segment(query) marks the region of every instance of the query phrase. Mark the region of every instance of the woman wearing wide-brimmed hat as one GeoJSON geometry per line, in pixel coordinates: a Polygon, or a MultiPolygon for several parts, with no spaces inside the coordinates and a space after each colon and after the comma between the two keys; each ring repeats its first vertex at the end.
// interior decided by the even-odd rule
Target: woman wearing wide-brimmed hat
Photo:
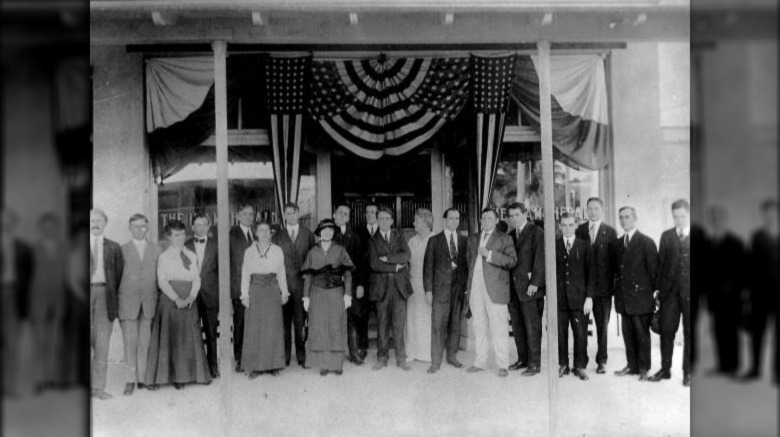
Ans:
{"type": "Polygon", "coordinates": [[[306,366],[321,369],[320,374],[324,376],[331,372],[337,375],[342,374],[345,357],[348,352],[347,341],[347,315],[346,310],[351,305],[352,283],[351,271],[355,267],[344,247],[332,241],[337,226],[332,219],[324,219],[319,224],[314,234],[322,239],[309,252],[302,267],[304,278],[304,307],[308,312],[309,333],[306,348],[306,366]]]}

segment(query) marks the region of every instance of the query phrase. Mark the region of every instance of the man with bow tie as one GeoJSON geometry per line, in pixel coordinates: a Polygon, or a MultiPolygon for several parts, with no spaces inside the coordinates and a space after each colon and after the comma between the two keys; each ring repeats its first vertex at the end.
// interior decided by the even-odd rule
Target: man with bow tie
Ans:
{"type": "Polygon", "coordinates": [[[298,365],[305,369],[306,357],[305,351],[306,335],[305,330],[306,314],[303,304],[303,279],[299,273],[309,251],[315,244],[314,234],[308,229],[299,224],[299,206],[294,203],[286,203],[283,208],[284,218],[284,226],[272,236],[272,242],[283,250],[287,282],[290,298],[283,306],[283,316],[286,365],[289,366],[291,358],[293,337],[291,331],[294,331],[295,351],[298,365]]]}
{"type": "Polygon", "coordinates": [[[217,347],[217,331],[219,308],[218,250],[217,239],[210,234],[210,221],[206,213],[199,213],[194,216],[192,227],[194,237],[185,243],[185,247],[196,253],[198,267],[200,272],[201,284],[197,297],[199,314],[205,336],[207,361],[212,378],[219,378],[217,347]]]}
{"type": "Polygon", "coordinates": [[[252,232],[252,226],[255,221],[255,209],[250,203],[240,203],[237,213],[238,225],[233,226],[229,233],[230,261],[230,279],[231,301],[233,309],[233,340],[234,358],[237,372],[242,372],[241,361],[244,332],[244,307],[241,301],[241,289],[242,265],[246,249],[254,243],[254,236],[252,232]]]}
{"type": "Polygon", "coordinates": [[[690,206],[688,201],[683,198],[674,202],[671,207],[675,227],[663,232],[660,243],[659,254],[659,272],[657,298],[660,304],[660,324],[662,368],[650,379],[655,382],[671,378],[671,369],[674,346],[674,338],[680,324],[680,318],[682,314],[684,342],[683,357],[683,385],[687,387],[690,383],[690,311],[691,307],[690,284],[690,206]]]}
{"type": "Polygon", "coordinates": [[[469,276],[467,280],[468,293],[466,297],[467,307],[471,314],[472,325],[474,330],[476,357],[474,363],[466,371],[470,373],[478,372],[485,369],[491,345],[495,355],[500,377],[508,377],[509,358],[508,343],[509,339],[508,328],[509,316],[507,304],[510,300],[510,270],[517,263],[517,256],[511,237],[495,229],[499,219],[497,212],[491,208],[484,208],[481,217],[482,231],[471,236],[468,243],[468,254],[469,276]]]}

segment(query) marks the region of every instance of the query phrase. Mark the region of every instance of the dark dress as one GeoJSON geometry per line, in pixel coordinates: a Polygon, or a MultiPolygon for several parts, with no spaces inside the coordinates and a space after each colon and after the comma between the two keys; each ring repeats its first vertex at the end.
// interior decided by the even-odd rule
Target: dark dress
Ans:
{"type": "Polygon", "coordinates": [[[304,297],[310,297],[308,316],[309,324],[309,336],[306,345],[306,364],[310,367],[341,372],[348,349],[347,338],[347,315],[343,295],[351,295],[351,271],[354,266],[344,246],[332,243],[326,252],[320,242],[310,250],[302,267],[304,278],[304,297]]]}
{"type": "Polygon", "coordinates": [[[246,250],[242,270],[241,293],[249,295],[249,305],[244,314],[244,334],[243,338],[242,367],[249,372],[256,371],[261,372],[282,369],[286,363],[283,327],[282,294],[288,294],[283,252],[277,245],[270,245],[265,252],[261,253],[257,245],[253,244],[246,250]]]}
{"type": "MultiPolygon", "coordinates": [[[[207,383],[212,381],[206,359],[200,325],[198,310],[195,303],[186,308],[179,309],[171,298],[164,293],[160,293],[156,312],[152,324],[146,376],[145,381],[146,385],[157,385],[173,383],[207,383]]],[[[179,252],[170,248],[160,255],[158,263],[158,280],[162,288],[164,283],[168,284],[180,298],[185,299],[192,290],[193,281],[199,281],[195,254],[187,249],[183,251],[192,261],[187,269],[180,266],[179,252]]]]}

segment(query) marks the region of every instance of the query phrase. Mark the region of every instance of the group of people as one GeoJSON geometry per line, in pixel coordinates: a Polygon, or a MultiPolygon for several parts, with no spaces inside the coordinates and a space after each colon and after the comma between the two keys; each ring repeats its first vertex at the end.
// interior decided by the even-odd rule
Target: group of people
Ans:
{"type": "MultiPolygon", "coordinates": [[[[429,374],[438,372],[444,361],[456,368],[463,367],[458,358],[463,315],[473,323],[476,357],[467,371],[473,373],[486,369],[491,348],[501,377],[521,368],[525,377],[540,373],[542,320],[545,301],[544,236],[541,228],[528,220],[527,206],[517,202],[507,207],[512,230],[501,232],[498,213],[489,207],[481,212],[480,231],[468,237],[460,233],[460,212],[452,207],[444,212],[444,230],[432,236],[433,214],[425,208],[415,212],[414,236],[407,241],[403,232],[394,228],[393,211],[370,204],[365,208],[366,226],[356,230],[349,224],[350,206],[344,202],[312,232],[299,223],[299,207],[292,202],[283,206],[284,222],[276,231],[266,222],[257,222],[254,207],[244,203],[237,211],[238,224],[230,228],[230,294],[232,306],[235,370],[253,379],[263,374],[276,375],[291,363],[293,346],[300,367],[318,369],[321,375],[342,374],[345,360],[361,366],[368,356],[368,315],[375,310],[377,325],[377,353],[373,371],[387,367],[392,346],[397,367],[410,371],[410,360],[430,361],[429,374]],[[508,344],[510,319],[518,360],[510,365],[508,344]]],[[[105,213],[96,209],[90,214],[90,277],[93,345],[93,396],[103,399],[111,397],[105,390],[108,348],[113,320],[119,318],[124,342],[124,363],[130,371],[124,393],[171,383],[179,390],[189,383],[207,384],[220,375],[216,349],[219,291],[217,248],[207,215],[196,215],[192,224],[193,238],[186,240],[186,225],[174,220],[165,227],[169,246],[164,252],[146,238],[149,219],[137,213],[128,220],[132,240],[122,246],[102,236],[107,220],[105,213]]],[[[682,316],[684,338],[683,383],[690,384],[690,206],[685,199],[671,205],[675,227],[663,233],[659,251],[652,239],[638,231],[635,208],[623,206],[618,213],[623,236],[603,221],[603,201],[595,197],[587,201],[588,221],[578,226],[570,213],[560,215],[556,251],[559,376],[571,373],[586,381],[588,315],[595,319],[598,346],[596,373],[606,373],[608,325],[613,303],[621,318],[627,365],[616,375],[639,375],[640,380],[658,381],[670,378],[674,338],[682,316]],[[650,377],[650,327],[655,310],[661,337],[662,369],[650,377]],[[570,368],[568,332],[573,331],[573,362],[570,368]]]]}

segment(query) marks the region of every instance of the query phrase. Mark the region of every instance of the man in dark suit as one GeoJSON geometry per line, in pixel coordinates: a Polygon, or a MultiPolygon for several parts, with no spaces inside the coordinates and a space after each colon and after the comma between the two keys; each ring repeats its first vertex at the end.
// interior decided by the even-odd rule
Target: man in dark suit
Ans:
{"type": "Polygon", "coordinates": [[[92,361],[92,396],[99,399],[111,399],[111,395],[105,391],[108,364],[107,360],[114,319],[118,319],[118,288],[124,269],[124,261],[120,245],[115,242],[104,237],[103,233],[107,222],[107,215],[101,209],[92,209],[90,213],[90,301],[92,347],[93,352],[92,361]]]}
{"type": "Polygon", "coordinates": [[[613,304],[612,299],[614,292],[614,275],[615,263],[613,250],[617,234],[614,228],[603,222],[603,201],[596,196],[587,200],[587,213],[590,221],[582,223],[575,232],[575,236],[589,243],[592,249],[592,263],[589,273],[593,281],[593,316],[595,323],[598,348],[596,356],[597,374],[603,374],[607,371],[605,367],[608,359],[608,327],[613,304]]]}
{"type": "Polygon", "coordinates": [[[194,236],[184,245],[196,254],[198,266],[200,272],[201,284],[198,294],[198,309],[206,341],[207,360],[212,378],[219,378],[219,373],[217,345],[219,302],[218,251],[217,239],[210,235],[210,222],[208,216],[203,213],[195,214],[192,227],[194,236]]]}
{"type": "Polygon", "coordinates": [[[575,223],[574,216],[568,213],[563,213],[560,218],[560,228],[563,236],[556,241],[557,308],[559,364],[559,378],[569,373],[568,344],[568,333],[570,324],[574,338],[574,363],[573,374],[583,381],[589,379],[584,370],[588,365],[587,346],[587,335],[588,317],[593,307],[594,281],[590,271],[592,264],[592,248],[589,242],[575,236],[575,223]]]}
{"type": "Polygon", "coordinates": [[[244,307],[241,301],[241,283],[242,267],[245,251],[254,241],[252,226],[255,221],[255,209],[251,204],[241,203],[237,212],[237,217],[239,224],[232,227],[229,232],[230,262],[230,279],[231,301],[233,309],[233,346],[237,372],[242,372],[241,361],[244,331],[244,307]]]}
{"type": "Polygon", "coordinates": [[[522,374],[530,377],[540,372],[541,358],[542,317],[544,309],[545,268],[544,261],[544,234],[542,229],[527,220],[528,211],[525,205],[520,203],[513,203],[507,208],[514,229],[510,234],[516,251],[517,263],[511,271],[512,289],[509,305],[513,333],[518,359],[509,369],[516,370],[528,367],[522,374]]]}
{"type": "Polygon", "coordinates": [[[684,341],[683,360],[683,386],[690,386],[690,312],[691,306],[690,283],[690,206],[687,200],[681,199],[674,202],[671,206],[675,227],[662,233],[659,251],[659,260],[657,300],[660,304],[659,312],[660,324],[662,367],[650,380],[655,382],[671,378],[671,369],[674,346],[674,338],[680,324],[680,319],[682,315],[684,341]]]}
{"type": "MultiPolygon", "coordinates": [[[[360,281],[363,286],[358,285],[355,292],[361,292],[365,294],[365,288],[367,288],[371,270],[369,259],[369,244],[374,235],[378,230],[378,225],[377,218],[378,208],[376,204],[368,203],[365,207],[364,215],[366,220],[366,225],[356,230],[361,245],[358,254],[359,260],[353,260],[361,277],[360,281]]],[[[357,308],[349,312],[353,314],[353,324],[356,328],[359,348],[359,356],[361,360],[365,360],[369,344],[369,338],[368,336],[370,315],[375,308],[368,298],[364,297],[362,302],[358,302],[357,308]],[[354,317],[355,313],[361,314],[359,318],[354,317]]],[[[355,303],[353,298],[353,307],[355,303]]]]}
{"type": "Polygon", "coordinates": [[[31,247],[16,237],[16,231],[19,219],[15,212],[5,209],[2,213],[2,304],[2,360],[3,395],[17,395],[16,389],[19,379],[17,375],[19,364],[18,360],[19,348],[18,334],[20,322],[28,318],[30,289],[33,271],[33,253],[31,247]]]}
{"type": "Polygon", "coordinates": [[[343,202],[338,204],[333,214],[334,222],[338,228],[334,235],[334,241],[345,248],[355,268],[352,274],[352,283],[355,290],[351,306],[347,309],[348,319],[348,337],[349,361],[357,365],[363,365],[368,346],[368,309],[369,303],[365,295],[365,288],[367,280],[365,273],[366,267],[366,254],[361,237],[348,224],[350,216],[350,206],[343,202]]]}
{"type": "Polygon", "coordinates": [[[620,224],[625,234],[615,242],[616,263],[616,284],[615,307],[622,320],[622,332],[626,350],[627,367],[614,373],[619,376],[628,375],[640,375],[640,382],[649,380],[647,373],[651,366],[651,349],[650,324],[655,307],[654,296],[657,281],[658,257],[655,241],[638,231],[636,226],[637,216],[634,207],[626,206],[619,210],[620,224]]]}
{"type": "Polygon", "coordinates": [[[292,343],[291,329],[294,328],[296,357],[298,364],[305,369],[305,348],[306,336],[305,329],[306,313],[303,306],[303,279],[300,273],[301,268],[310,249],[314,246],[315,240],[312,231],[299,225],[299,206],[294,203],[286,203],[284,207],[284,226],[272,236],[272,242],[280,247],[283,251],[287,282],[290,298],[283,307],[284,331],[286,359],[286,365],[290,364],[292,343]]]}
{"type": "Polygon", "coordinates": [[[133,239],[121,246],[124,268],[118,291],[118,308],[124,348],[124,361],[130,373],[123,395],[132,395],[136,386],[143,388],[146,375],[146,367],[151,335],[152,321],[156,312],[158,296],[157,275],[157,262],[160,250],[156,243],[147,241],[148,218],[141,214],[135,214],[129,218],[129,228],[133,239]]]}
{"type": "Polygon", "coordinates": [[[507,306],[510,300],[510,270],[517,263],[517,257],[511,237],[498,231],[496,227],[499,220],[497,212],[490,208],[485,208],[481,216],[481,232],[473,234],[468,240],[467,261],[469,268],[467,300],[472,319],[472,325],[474,329],[476,358],[473,364],[467,371],[471,373],[483,370],[486,366],[491,343],[501,378],[508,376],[509,357],[508,348],[508,320],[509,316],[507,306]]]}
{"type": "Polygon", "coordinates": [[[407,299],[412,292],[408,264],[411,258],[411,251],[402,232],[392,229],[393,221],[392,211],[387,208],[381,208],[377,215],[379,230],[371,239],[369,245],[369,259],[371,270],[369,282],[369,299],[376,304],[378,328],[378,344],[377,361],[372,370],[379,370],[387,366],[390,329],[392,329],[395,348],[395,354],[397,366],[407,371],[411,369],[406,360],[404,337],[407,299]]]}
{"type": "Polygon", "coordinates": [[[430,238],[426,247],[423,270],[423,283],[427,301],[432,307],[431,354],[431,365],[427,373],[435,373],[440,369],[445,348],[447,353],[447,362],[458,369],[463,366],[457,359],[460,337],[462,302],[466,289],[466,281],[468,274],[467,251],[467,238],[457,232],[460,221],[460,212],[454,208],[450,208],[444,212],[445,230],[430,238]]]}

